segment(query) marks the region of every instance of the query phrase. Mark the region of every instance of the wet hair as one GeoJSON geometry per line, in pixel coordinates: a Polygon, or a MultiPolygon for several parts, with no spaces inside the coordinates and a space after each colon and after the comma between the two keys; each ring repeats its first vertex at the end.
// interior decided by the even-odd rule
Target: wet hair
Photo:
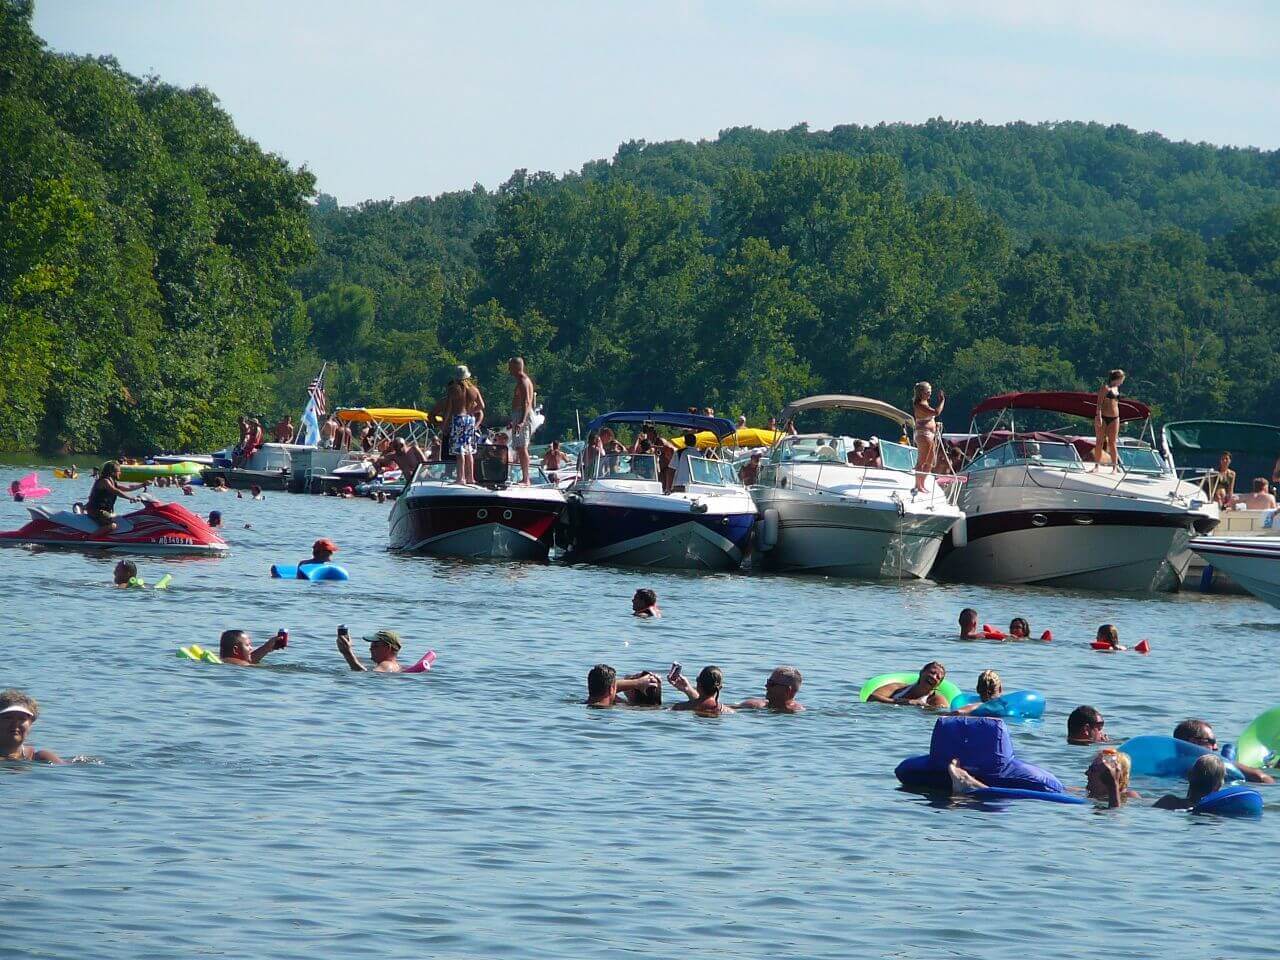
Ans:
{"type": "Polygon", "coordinates": [[[113,479],[118,478],[119,474],[119,465],[117,461],[113,460],[109,460],[103,464],[100,470],[100,476],[107,477],[113,479]]]}
{"type": "Polygon", "coordinates": [[[1114,646],[1119,644],[1119,635],[1118,630],[1113,624],[1103,624],[1098,629],[1096,636],[1097,640],[1105,640],[1114,646]]]}
{"type": "Polygon", "coordinates": [[[1178,723],[1173,732],[1174,738],[1182,741],[1193,742],[1197,740],[1210,739],[1212,731],[1211,725],[1206,720],[1195,718],[1189,718],[1178,723]]]}
{"type": "Polygon", "coordinates": [[[1268,481],[1263,477],[1258,477],[1253,480],[1253,492],[1258,493],[1262,493],[1267,491],[1268,481]]]}
{"type": "Polygon", "coordinates": [[[219,647],[219,656],[224,659],[235,657],[237,642],[242,639],[247,642],[249,637],[245,631],[238,629],[225,630],[220,636],[219,647]]]}
{"type": "Polygon", "coordinates": [[[1123,369],[1117,368],[1110,371],[1107,378],[1109,382],[1124,379],[1126,375],[1123,369]]]}
{"type": "Polygon", "coordinates": [[[1097,766],[1103,766],[1109,769],[1117,785],[1119,794],[1123,797],[1129,787],[1132,763],[1129,755],[1113,748],[1102,748],[1093,758],[1090,763],[1090,768],[1097,766]]]}
{"type": "Polygon", "coordinates": [[[920,673],[921,675],[931,667],[937,667],[942,673],[944,680],[946,675],[946,668],[940,661],[931,661],[921,668],[920,673]]]}
{"type": "Polygon", "coordinates": [[[959,625],[963,628],[976,627],[978,623],[978,612],[972,608],[963,608],[959,615],[959,625]]]}
{"type": "Polygon", "coordinates": [[[914,384],[913,395],[914,402],[922,402],[927,395],[931,392],[931,384],[926,381],[921,381],[914,384]]]}
{"type": "Polygon", "coordinates": [[[1101,714],[1096,708],[1086,705],[1082,705],[1075,708],[1070,714],[1067,720],[1067,731],[1069,739],[1077,738],[1085,726],[1094,725],[1104,722],[1101,714]]]}
{"type": "Polygon", "coordinates": [[[127,574],[126,581],[136,577],[138,573],[136,563],[129,560],[121,560],[116,569],[127,574]]]}
{"type": "MultiPolygon", "coordinates": [[[[660,706],[662,702],[662,686],[660,682],[637,688],[627,692],[629,702],[637,706],[660,706]]],[[[647,675],[644,671],[630,675],[625,679],[638,679],[647,675]]]]}
{"type": "Polygon", "coordinates": [[[1196,802],[1208,795],[1222,789],[1226,777],[1225,763],[1219,755],[1211,753],[1203,755],[1196,760],[1187,773],[1188,784],[1187,799],[1196,802]]]}
{"type": "Polygon", "coordinates": [[[617,674],[614,668],[606,664],[597,664],[590,669],[587,678],[588,695],[593,699],[607,695],[616,681],[617,674]]]}
{"type": "Polygon", "coordinates": [[[647,588],[637,589],[634,597],[643,601],[646,607],[657,605],[657,595],[654,590],[647,588]]]}
{"type": "Polygon", "coordinates": [[[996,696],[1002,685],[1001,678],[995,670],[988,669],[983,671],[977,679],[976,690],[980,697],[984,702],[996,696]]]}
{"type": "Polygon", "coordinates": [[[798,692],[802,684],[803,678],[800,670],[793,666],[779,666],[774,670],[770,676],[771,680],[779,680],[794,691],[798,692]]]}
{"type": "Polygon", "coordinates": [[[14,689],[7,689],[0,692],[0,710],[13,706],[23,707],[31,713],[33,723],[39,716],[39,707],[37,701],[32,697],[20,690],[14,689]]]}
{"type": "Polygon", "coordinates": [[[703,697],[714,695],[718,698],[723,686],[723,671],[717,666],[706,666],[699,673],[696,682],[697,693],[703,697]]]}
{"type": "Polygon", "coordinates": [[[1030,626],[1028,621],[1022,617],[1015,617],[1010,623],[1009,629],[1011,634],[1019,631],[1027,636],[1030,636],[1030,626]]]}

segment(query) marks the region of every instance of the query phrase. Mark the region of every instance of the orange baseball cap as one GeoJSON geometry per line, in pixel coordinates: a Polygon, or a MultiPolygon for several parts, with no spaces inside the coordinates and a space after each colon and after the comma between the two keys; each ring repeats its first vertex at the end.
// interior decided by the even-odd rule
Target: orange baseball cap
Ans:
{"type": "Polygon", "coordinates": [[[322,538],[315,541],[313,545],[313,552],[322,549],[331,553],[336,553],[338,549],[337,545],[331,540],[326,538],[322,538]]]}

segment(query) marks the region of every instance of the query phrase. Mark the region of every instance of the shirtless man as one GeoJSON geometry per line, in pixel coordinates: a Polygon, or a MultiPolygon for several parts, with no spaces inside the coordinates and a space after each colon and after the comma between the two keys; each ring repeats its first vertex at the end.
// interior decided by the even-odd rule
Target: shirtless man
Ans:
{"type": "Polygon", "coordinates": [[[516,357],[508,361],[508,370],[515,381],[513,394],[511,418],[509,422],[510,436],[510,447],[515,454],[522,473],[520,485],[531,485],[529,454],[529,447],[532,437],[532,419],[535,400],[533,382],[526,373],[524,358],[516,357]]]}
{"type": "Polygon", "coordinates": [[[225,630],[220,637],[219,657],[224,664],[239,666],[253,666],[258,664],[270,653],[287,645],[287,638],[282,631],[255,649],[252,644],[249,636],[244,630],[225,630]]]}
{"type": "Polygon", "coordinates": [[[281,444],[291,444],[295,431],[291,416],[287,415],[278,421],[273,430],[273,437],[275,442],[281,444]]]}
{"type": "Polygon", "coordinates": [[[794,666],[782,666],[775,669],[766,681],[764,698],[751,698],[734,706],[734,710],[751,709],[768,709],[775,712],[796,713],[806,709],[795,700],[802,683],[802,673],[794,666]]]}
{"type": "Polygon", "coordinates": [[[661,618],[662,614],[658,604],[658,599],[655,591],[648,588],[637,589],[633,597],[633,616],[641,618],[661,618]]]}
{"type": "Polygon", "coordinates": [[[485,405],[481,392],[471,379],[469,368],[465,365],[458,365],[455,369],[455,378],[448,383],[443,408],[445,423],[449,424],[449,453],[457,459],[457,476],[455,482],[460,485],[475,483],[474,459],[478,444],[479,430],[483,422],[485,405]]]}
{"type": "Polygon", "coordinates": [[[655,674],[646,672],[622,679],[618,679],[615,668],[606,664],[597,664],[589,671],[587,679],[588,692],[586,706],[598,708],[606,708],[624,704],[649,705],[654,699],[652,688],[656,686],[659,691],[656,702],[660,703],[660,680],[655,674]],[[625,701],[620,695],[627,694],[625,701]]]}
{"type": "Polygon", "coordinates": [[[566,458],[560,447],[560,442],[554,439],[543,456],[543,468],[552,483],[558,484],[560,480],[558,471],[566,462],[566,458]]]}
{"type": "Polygon", "coordinates": [[[979,614],[974,608],[964,608],[959,615],[959,631],[961,639],[983,639],[983,633],[979,625],[979,614]]]}
{"type": "Polygon", "coordinates": [[[886,684],[873,691],[868,698],[869,702],[897,705],[908,705],[935,708],[946,708],[949,704],[936,690],[947,675],[945,668],[941,663],[934,661],[925,665],[921,670],[915,683],[907,684],[896,682],[886,684]]]}
{"type": "Polygon", "coordinates": [[[398,436],[392,443],[390,450],[378,459],[375,463],[376,468],[380,471],[394,464],[401,471],[405,484],[411,483],[419,466],[426,462],[426,457],[417,444],[408,444],[404,438],[398,436]]]}
{"type": "MultiPolygon", "coordinates": [[[[1192,718],[1182,721],[1174,728],[1173,735],[1175,739],[1201,746],[1215,753],[1219,752],[1220,748],[1212,727],[1206,720],[1192,718]]],[[[1277,781],[1269,774],[1258,769],[1235,762],[1235,765],[1250,783],[1273,784],[1277,781]]]]}
{"type": "Polygon", "coordinates": [[[379,630],[372,636],[363,639],[370,644],[370,656],[374,663],[372,670],[364,665],[353,652],[351,637],[345,626],[339,626],[337,637],[337,647],[351,669],[358,672],[383,672],[387,673],[404,672],[397,658],[403,644],[398,633],[388,630],[379,630]]]}

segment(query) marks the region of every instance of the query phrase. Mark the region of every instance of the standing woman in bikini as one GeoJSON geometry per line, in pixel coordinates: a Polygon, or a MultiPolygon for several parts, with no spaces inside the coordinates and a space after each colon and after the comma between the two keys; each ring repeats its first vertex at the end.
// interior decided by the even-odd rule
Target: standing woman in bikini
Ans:
{"type": "Polygon", "coordinates": [[[932,471],[937,456],[938,442],[938,425],[935,418],[942,413],[945,403],[945,392],[939,388],[937,407],[931,406],[932,385],[923,381],[915,384],[913,401],[914,431],[915,444],[918,450],[918,460],[916,470],[916,492],[925,493],[925,476],[932,471]]]}
{"type": "Polygon", "coordinates": [[[1094,451],[1095,463],[1099,465],[1104,462],[1103,458],[1109,455],[1113,468],[1113,473],[1118,470],[1118,459],[1117,448],[1120,425],[1119,406],[1120,387],[1125,379],[1125,372],[1120,369],[1113,369],[1109,374],[1106,381],[1099,389],[1097,396],[1095,422],[1096,441],[1094,451]]]}

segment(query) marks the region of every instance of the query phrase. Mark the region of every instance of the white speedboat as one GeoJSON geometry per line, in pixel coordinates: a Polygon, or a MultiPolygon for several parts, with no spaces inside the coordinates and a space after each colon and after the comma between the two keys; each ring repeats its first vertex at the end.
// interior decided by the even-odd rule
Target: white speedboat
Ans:
{"type": "MultiPolygon", "coordinates": [[[[928,575],[944,539],[962,515],[955,503],[956,478],[927,476],[923,493],[916,490],[916,448],[882,438],[863,445],[848,437],[822,433],[785,436],[775,442],[751,492],[761,514],[757,544],[759,565],[768,569],[868,578],[922,578],[928,575]]],[[[895,435],[913,424],[912,416],[882,401],[857,396],[823,395],[799,400],[788,406],[779,419],[783,423],[808,410],[841,410],[880,416],[892,422],[895,435]]]]}
{"type": "MultiPolygon", "coordinates": [[[[1180,481],[1150,443],[1128,439],[1122,441],[1118,468],[1084,461],[1080,450],[1091,451],[1093,440],[1060,428],[1020,432],[1014,422],[1015,410],[1093,419],[1097,401],[1093,394],[1072,392],[1006,394],[983,401],[972,414],[999,413],[997,428],[949,439],[972,458],[963,469],[967,477],[958,500],[967,517],[934,569],[939,577],[976,582],[1021,583],[1119,591],[1171,591],[1179,588],[1190,557],[1186,547],[1192,535],[1209,533],[1219,522],[1218,508],[1193,484],[1180,481]]],[[[1149,434],[1149,409],[1127,397],[1119,402],[1122,422],[1141,421],[1149,434]]]]}
{"type": "MultiPolygon", "coordinates": [[[[579,458],[581,474],[569,493],[566,517],[569,537],[568,561],[681,569],[734,570],[742,564],[756,517],[756,506],[729,463],[681,450],[689,471],[688,482],[664,490],[658,457],[651,453],[607,455],[595,462],[579,458]]],[[[721,439],[734,433],[733,425],[728,419],[659,411],[607,413],[588,424],[589,433],[614,422],[673,426],[696,432],[710,430],[721,439]]]]}
{"type": "Polygon", "coordinates": [[[480,457],[476,462],[479,484],[458,485],[453,481],[456,475],[454,462],[432,462],[421,466],[392,509],[389,520],[389,548],[395,552],[476,559],[504,559],[540,562],[546,561],[553,542],[556,524],[565,508],[565,495],[538,470],[529,486],[519,484],[520,468],[480,457]]]}
{"type": "Polygon", "coordinates": [[[1195,537],[1190,542],[1190,548],[1215,568],[1225,571],[1234,583],[1275,607],[1280,607],[1280,538],[1268,537],[1229,538],[1225,537],[1195,537]]]}

